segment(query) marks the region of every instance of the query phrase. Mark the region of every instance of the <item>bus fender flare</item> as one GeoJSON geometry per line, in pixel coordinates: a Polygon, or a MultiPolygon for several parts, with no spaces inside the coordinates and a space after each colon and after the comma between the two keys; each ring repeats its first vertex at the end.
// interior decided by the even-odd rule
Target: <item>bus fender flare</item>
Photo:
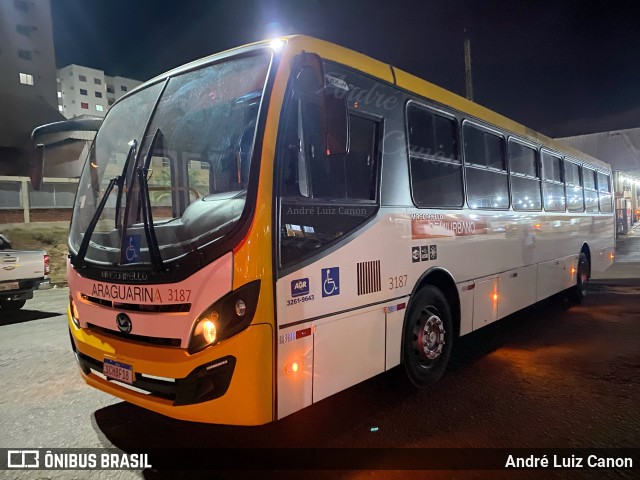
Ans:
{"type": "MultiPolygon", "coordinates": [[[[459,335],[460,321],[460,303],[459,296],[453,275],[447,269],[440,267],[429,267],[419,278],[412,289],[407,307],[410,306],[417,292],[425,285],[431,285],[440,289],[446,296],[450,307],[455,331],[454,338],[459,335]]],[[[411,308],[406,308],[405,319],[404,323],[406,326],[406,317],[411,308]]]]}

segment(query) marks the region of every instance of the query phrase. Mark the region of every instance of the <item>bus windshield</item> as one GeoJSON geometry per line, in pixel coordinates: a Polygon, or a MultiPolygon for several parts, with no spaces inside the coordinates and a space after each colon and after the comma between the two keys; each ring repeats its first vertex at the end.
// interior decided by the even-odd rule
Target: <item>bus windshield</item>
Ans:
{"type": "Polygon", "coordinates": [[[256,133],[256,126],[272,55],[262,51],[254,55],[236,57],[171,77],[134,93],[113,106],[96,136],[82,173],[74,208],[70,233],[70,248],[73,254],[81,253],[82,261],[111,266],[170,262],[202,246],[219,240],[236,226],[245,207],[249,182],[249,170],[256,133]]]}

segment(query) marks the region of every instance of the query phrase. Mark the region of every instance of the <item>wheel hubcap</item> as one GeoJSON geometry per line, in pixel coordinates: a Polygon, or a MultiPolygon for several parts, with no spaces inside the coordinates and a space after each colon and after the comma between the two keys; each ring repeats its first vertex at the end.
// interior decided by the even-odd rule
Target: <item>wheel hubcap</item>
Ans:
{"type": "Polygon", "coordinates": [[[445,341],[445,331],[443,322],[437,314],[425,309],[416,323],[414,330],[414,350],[418,357],[424,362],[430,363],[439,358],[442,352],[445,341]]]}

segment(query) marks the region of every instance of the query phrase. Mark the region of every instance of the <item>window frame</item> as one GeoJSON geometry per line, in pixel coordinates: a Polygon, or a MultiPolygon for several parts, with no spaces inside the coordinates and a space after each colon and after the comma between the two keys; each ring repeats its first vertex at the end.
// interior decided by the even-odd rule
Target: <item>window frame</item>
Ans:
{"type": "Polygon", "coordinates": [[[461,145],[461,129],[460,122],[454,114],[411,98],[405,102],[404,113],[404,118],[405,142],[408,167],[410,196],[414,207],[421,209],[456,210],[464,209],[466,204],[465,179],[463,156],[461,145]],[[431,206],[419,205],[414,196],[411,154],[409,136],[409,126],[408,111],[411,106],[415,106],[419,109],[423,109],[436,116],[439,115],[454,122],[455,130],[454,134],[457,142],[457,151],[459,162],[446,159],[441,159],[425,155],[418,158],[422,158],[441,163],[461,167],[461,175],[462,200],[460,206],[431,206]]]}
{"type": "Polygon", "coordinates": [[[542,198],[543,202],[542,204],[544,212],[557,213],[567,213],[566,192],[566,188],[564,170],[564,155],[554,151],[546,147],[542,147],[539,152],[540,158],[541,174],[542,198]],[[544,182],[553,185],[561,185],[563,190],[562,197],[564,200],[564,209],[552,210],[547,209],[547,206],[545,200],[544,182]],[[561,163],[560,168],[561,180],[559,181],[547,179],[543,159],[542,157],[544,153],[559,159],[561,163]]]}
{"type": "Polygon", "coordinates": [[[23,13],[28,13],[29,11],[29,3],[25,0],[14,0],[14,8],[19,11],[23,13]]]}
{"type": "Polygon", "coordinates": [[[583,163],[582,168],[582,172],[583,192],[585,207],[585,213],[594,214],[600,213],[599,198],[599,192],[597,188],[597,175],[593,177],[594,184],[594,188],[589,188],[585,186],[584,177],[584,171],[587,170],[593,173],[597,173],[598,172],[596,168],[588,164],[583,163]],[[598,196],[597,207],[595,210],[587,210],[586,199],[586,191],[594,192],[598,196]]]}
{"type": "Polygon", "coordinates": [[[508,211],[512,208],[511,197],[511,190],[510,173],[508,160],[507,143],[508,134],[494,128],[489,127],[472,119],[464,118],[461,123],[460,129],[461,149],[463,164],[464,197],[466,207],[472,210],[483,210],[508,211]],[[482,207],[472,208],[469,203],[469,193],[466,168],[469,168],[486,171],[498,174],[504,174],[507,179],[507,190],[508,206],[500,208],[492,208],[482,207]],[[502,157],[504,161],[505,170],[498,169],[494,167],[490,167],[467,163],[466,152],[464,145],[464,129],[467,124],[473,127],[498,137],[502,140],[502,157]]]}
{"type": "Polygon", "coordinates": [[[569,157],[565,157],[563,166],[565,189],[565,207],[567,212],[572,213],[584,213],[586,208],[585,201],[584,189],[583,180],[583,167],[582,163],[576,159],[569,157]],[[571,210],[569,207],[569,202],[567,196],[568,191],[569,187],[580,187],[581,191],[582,201],[582,208],[579,210],[571,210]],[[575,165],[578,169],[578,177],[579,185],[569,184],[567,181],[567,176],[566,172],[567,168],[567,164],[575,165]]]}
{"type": "Polygon", "coordinates": [[[16,27],[16,33],[17,33],[26,37],[30,38],[31,36],[32,31],[36,29],[36,27],[31,25],[27,25],[19,23],[20,24],[16,24],[15,29],[16,27]]]}
{"type": "Polygon", "coordinates": [[[598,195],[598,205],[599,213],[604,214],[612,214],[614,209],[613,204],[613,198],[611,173],[596,169],[596,188],[598,195]],[[605,194],[609,196],[610,211],[602,211],[602,203],[601,194],[605,194]],[[600,175],[603,175],[607,180],[607,190],[600,190],[600,175]]]}
{"type": "Polygon", "coordinates": [[[33,61],[32,50],[19,49],[17,50],[18,58],[25,61],[33,61]]]}
{"type": "Polygon", "coordinates": [[[542,212],[544,203],[543,202],[541,164],[539,147],[533,143],[527,141],[513,135],[509,135],[506,142],[507,166],[509,178],[509,182],[510,204],[513,210],[519,212],[542,212]],[[513,198],[513,194],[512,179],[515,175],[516,178],[521,178],[530,180],[534,180],[538,182],[538,190],[540,202],[540,209],[523,209],[517,208],[513,198]],[[513,172],[511,166],[511,159],[509,147],[511,141],[534,151],[536,177],[533,177],[527,174],[523,174],[518,172],[513,172]]]}
{"type": "Polygon", "coordinates": [[[32,74],[25,73],[23,72],[19,72],[19,83],[22,85],[34,86],[34,78],[32,74]]]}
{"type": "MultiPolygon", "coordinates": [[[[373,213],[358,225],[317,249],[319,251],[303,254],[293,262],[287,265],[283,265],[281,235],[277,234],[277,258],[278,278],[309,264],[317,258],[335,250],[340,245],[352,238],[353,234],[375,219],[380,210],[382,199],[381,191],[384,148],[382,142],[385,136],[388,117],[371,112],[348,107],[347,112],[348,116],[356,116],[375,123],[375,139],[374,143],[376,168],[375,173],[375,199],[370,200],[352,199],[348,202],[340,203],[340,205],[359,206],[373,208],[373,213]]],[[[288,121],[285,113],[297,102],[290,93],[290,83],[287,87],[288,94],[283,103],[279,124],[276,151],[274,189],[274,197],[277,204],[277,220],[278,230],[284,226],[285,222],[281,211],[283,203],[288,199],[293,197],[283,195],[283,174],[284,164],[282,156],[286,150],[286,143],[287,127],[282,128],[288,121]]],[[[299,203],[300,206],[311,205],[321,207],[338,205],[329,199],[318,197],[310,197],[299,203]]],[[[350,68],[342,65],[338,66],[345,68],[350,68]]],[[[360,76],[362,73],[354,70],[360,76]]]]}

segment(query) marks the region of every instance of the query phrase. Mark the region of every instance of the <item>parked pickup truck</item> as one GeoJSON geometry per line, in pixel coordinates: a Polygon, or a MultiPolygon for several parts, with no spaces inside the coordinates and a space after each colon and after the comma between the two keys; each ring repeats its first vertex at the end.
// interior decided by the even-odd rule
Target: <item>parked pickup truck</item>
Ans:
{"type": "Polygon", "coordinates": [[[48,284],[50,271],[49,256],[45,251],[27,251],[13,250],[10,243],[6,237],[0,234],[0,310],[4,313],[18,310],[24,306],[26,300],[33,298],[33,291],[38,289],[44,284],[48,284]]]}

